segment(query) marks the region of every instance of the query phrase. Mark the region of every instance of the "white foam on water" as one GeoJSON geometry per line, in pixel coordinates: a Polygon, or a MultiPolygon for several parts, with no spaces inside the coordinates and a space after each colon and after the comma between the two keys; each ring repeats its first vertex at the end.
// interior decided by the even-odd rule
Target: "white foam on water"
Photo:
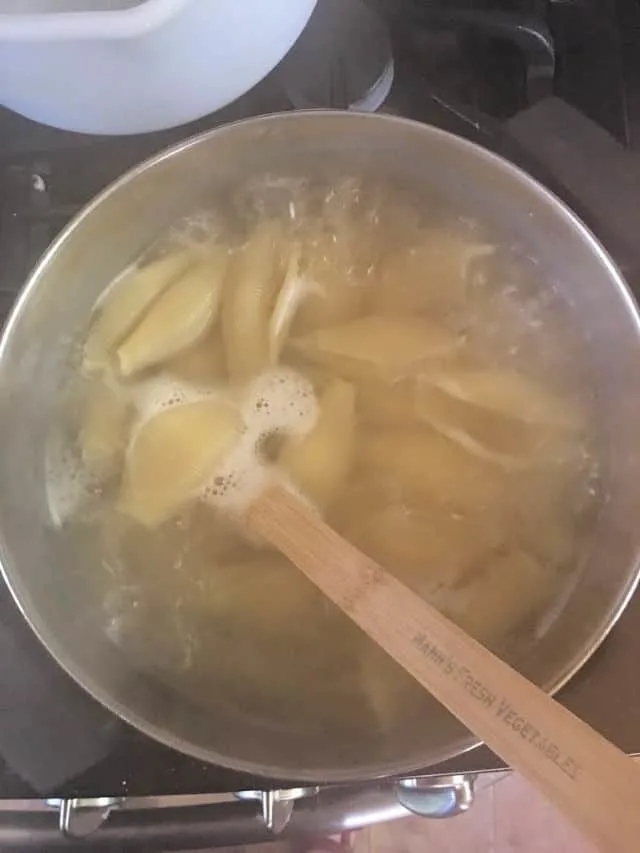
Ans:
{"type": "MultiPolygon", "coordinates": [[[[50,517],[55,526],[61,526],[69,519],[78,515],[99,486],[99,482],[89,474],[82,462],[80,453],[67,436],[51,434],[46,454],[46,491],[50,517]]],[[[177,406],[200,401],[219,393],[218,389],[197,387],[177,380],[170,376],[162,374],[129,387],[119,384],[116,391],[127,396],[138,412],[132,430],[130,445],[138,430],[151,418],[164,410],[177,406]]]]}
{"type": "Polygon", "coordinates": [[[162,411],[179,406],[201,401],[209,398],[219,393],[218,389],[210,387],[198,386],[179,380],[168,374],[160,374],[132,387],[130,391],[131,401],[137,410],[138,414],[138,424],[141,425],[162,411]]]}
{"type": "MultiPolygon", "coordinates": [[[[264,488],[277,483],[296,491],[276,465],[265,462],[260,451],[264,439],[273,434],[300,435],[310,431],[318,417],[318,406],[312,384],[296,371],[285,368],[273,368],[259,375],[238,393],[240,411],[245,427],[237,442],[217,468],[197,497],[237,518],[264,488]]],[[[77,451],[60,440],[51,443],[47,455],[47,497],[51,519],[56,526],[77,515],[97,484],[90,478],[77,451]]],[[[137,412],[129,442],[131,447],[139,430],[152,418],[167,410],[221,396],[233,401],[235,392],[217,387],[199,386],[180,381],[167,374],[161,374],[129,387],[121,386],[119,390],[128,395],[137,412]]]]}
{"type": "Polygon", "coordinates": [[[278,467],[265,461],[261,453],[261,447],[265,439],[274,434],[291,435],[303,435],[313,428],[318,416],[318,406],[312,384],[297,372],[286,368],[274,368],[261,374],[252,381],[246,390],[241,407],[241,412],[245,425],[244,433],[231,451],[224,459],[202,491],[201,499],[233,516],[240,515],[265,488],[278,484],[293,491],[297,491],[278,467]]]}
{"type": "Polygon", "coordinates": [[[292,369],[279,367],[265,371],[250,382],[245,392],[241,413],[249,433],[255,435],[257,441],[274,432],[281,432],[290,435],[300,435],[309,431],[315,423],[318,415],[318,407],[312,384],[307,378],[292,369]]]}
{"type": "Polygon", "coordinates": [[[65,440],[60,434],[49,439],[45,461],[45,482],[46,498],[51,521],[55,527],[61,527],[71,518],[78,515],[87,504],[96,485],[83,465],[79,456],[73,449],[65,444],[65,440]]]}

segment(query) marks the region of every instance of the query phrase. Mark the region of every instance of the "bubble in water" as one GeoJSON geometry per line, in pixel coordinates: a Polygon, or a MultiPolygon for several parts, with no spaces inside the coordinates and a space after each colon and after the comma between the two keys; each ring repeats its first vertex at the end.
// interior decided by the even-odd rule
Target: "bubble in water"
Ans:
{"type": "Polygon", "coordinates": [[[47,503],[51,520],[56,527],[60,527],[71,518],[77,515],[90,499],[97,484],[91,477],[78,455],[61,436],[51,438],[48,444],[45,463],[46,472],[45,481],[47,503]]]}
{"type": "Polygon", "coordinates": [[[292,369],[284,368],[275,368],[258,375],[248,386],[244,403],[241,412],[249,433],[255,437],[256,442],[265,435],[276,430],[291,434],[303,434],[313,426],[318,416],[318,409],[312,384],[308,379],[292,369]]]}
{"type": "Polygon", "coordinates": [[[292,489],[291,485],[283,473],[275,466],[264,460],[260,448],[271,434],[298,435],[308,432],[314,425],[318,416],[318,407],[311,383],[303,376],[293,370],[285,368],[274,368],[259,375],[249,384],[241,409],[241,413],[246,426],[244,433],[202,491],[201,499],[234,515],[243,512],[247,507],[264,489],[277,484],[292,489]]]}
{"type": "Polygon", "coordinates": [[[164,410],[178,406],[201,401],[213,396],[217,390],[213,388],[199,387],[186,382],[182,382],[167,374],[160,374],[133,387],[131,391],[132,402],[139,414],[139,422],[143,423],[164,410]]]}

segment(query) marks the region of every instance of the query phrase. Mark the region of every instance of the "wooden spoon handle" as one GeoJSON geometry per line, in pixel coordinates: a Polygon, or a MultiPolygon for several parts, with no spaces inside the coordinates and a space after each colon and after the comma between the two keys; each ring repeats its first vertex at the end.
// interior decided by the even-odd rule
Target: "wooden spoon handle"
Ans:
{"type": "Polygon", "coordinates": [[[257,499],[246,514],[249,526],[273,544],[401,666],[512,767],[522,773],[606,853],[636,853],[640,848],[640,767],[599,734],[470,637],[325,524],[317,514],[283,489],[273,488],[257,499]]]}

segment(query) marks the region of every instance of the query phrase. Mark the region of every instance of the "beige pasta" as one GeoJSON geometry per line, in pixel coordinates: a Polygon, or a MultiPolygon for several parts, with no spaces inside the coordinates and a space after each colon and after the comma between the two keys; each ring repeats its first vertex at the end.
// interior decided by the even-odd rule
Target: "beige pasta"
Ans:
{"type": "Polygon", "coordinates": [[[444,590],[433,601],[439,609],[475,638],[487,644],[493,644],[512,630],[517,629],[529,618],[543,609],[553,591],[556,583],[556,576],[545,569],[531,556],[525,552],[516,550],[505,555],[497,557],[487,563],[484,571],[462,589],[444,590]]]}
{"type": "Polygon", "coordinates": [[[508,469],[512,469],[539,464],[543,458],[551,458],[559,438],[556,431],[540,424],[534,425],[523,419],[519,420],[506,417],[497,411],[466,402],[445,392],[427,381],[419,380],[415,386],[415,409],[417,419],[429,424],[448,438],[457,443],[473,454],[482,457],[508,469]]]}
{"type": "Polygon", "coordinates": [[[385,426],[405,426],[413,424],[417,420],[415,393],[415,379],[387,382],[376,380],[366,380],[358,383],[358,413],[364,423],[385,426]]]}
{"type": "Polygon", "coordinates": [[[564,433],[549,425],[508,417],[496,410],[472,403],[448,393],[428,373],[394,383],[365,382],[360,385],[358,395],[359,412],[365,422],[382,425],[408,425],[419,421],[427,424],[474,455],[490,461],[506,469],[516,469],[541,464],[545,459],[549,461],[557,454],[564,440],[564,433]]]}
{"type": "Polygon", "coordinates": [[[329,503],[343,484],[353,460],[355,429],[355,396],[353,387],[348,383],[338,379],[332,381],[323,392],[320,403],[320,413],[315,426],[306,435],[289,438],[285,443],[278,460],[279,465],[286,471],[298,488],[318,506],[323,507],[329,503]]]}
{"type": "Polygon", "coordinates": [[[66,413],[47,441],[47,497],[51,518],[80,549],[90,540],[85,579],[105,604],[105,628],[134,663],[205,709],[226,702],[231,715],[251,715],[269,728],[313,739],[331,729],[334,742],[381,744],[430,715],[431,699],[275,549],[248,532],[243,512],[265,487],[283,483],[315,507],[332,528],[497,652],[513,630],[531,632],[580,565],[608,471],[598,464],[596,421],[589,416],[592,390],[582,330],[572,328],[562,302],[563,288],[540,287],[541,269],[434,192],[418,199],[399,171],[389,183],[365,172],[324,176],[321,162],[315,175],[252,172],[236,186],[231,175],[218,187],[215,169],[205,192],[215,206],[174,225],[164,244],[169,254],[123,273],[95,309],[80,365],[58,398],[66,413]],[[176,251],[177,234],[197,244],[176,251]]]}
{"type": "Polygon", "coordinates": [[[450,440],[427,428],[413,427],[409,428],[382,428],[370,431],[357,444],[357,457],[361,470],[367,471],[370,477],[385,479],[396,486],[397,490],[418,501],[428,501],[437,506],[448,506],[454,509],[479,511],[488,508],[496,508],[508,499],[507,488],[508,481],[492,463],[476,457],[450,440]]]}
{"type": "Polygon", "coordinates": [[[117,364],[121,374],[126,377],[163,362],[200,340],[212,326],[217,317],[228,260],[228,252],[224,247],[208,251],[206,258],[191,267],[162,293],[142,319],[117,350],[117,364]]]}
{"type": "Polygon", "coordinates": [[[434,316],[442,317],[456,310],[462,310],[468,291],[470,278],[469,274],[472,261],[493,253],[493,247],[487,244],[471,242],[467,237],[448,228],[424,230],[409,247],[402,247],[390,253],[382,263],[378,280],[372,291],[371,306],[373,311],[411,315],[417,312],[426,312],[434,316]]]}
{"type": "Polygon", "coordinates": [[[242,422],[238,411],[228,403],[214,399],[190,403],[163,410],[141,425],[135,432],[127,452],[123,485],[119,502],[120,510],[145,525],[155,527],[175,513],[205,485],[213,475],[216,465],[237,439],[242,428],[242,422]]]}
{"type": "Polygon", "coordinates": [[[106,478],[116,471],[121,457],[125,450],[128,438],[128,430],[132,414],[132,409],[126,397],[121,390],[99,382],[93,382],[88,390],[86,400],[82,410],[78,436],[80,451],[83,463],[90,474],[100,479],[106,478]]]}
{"type": "Polygon", "coordinates": [[[164,366],[168,374],[179,379],[198,386],[210,386],[215,385],[224,378],[226,369],[224,352],[219,333],[213,333],[209,332],[197,342],[166,361],[164,366]]]}
{"type": "Polygon", "coordinates": [[[284,279],[269,320],[269,338],[268,342],[269,362],[274,365],[278,362],[283,347],[289,334],[290,329],[296,315],[304,303],[312,296],[321,292],[321,288],[309,274],[302,274],[300,267],[300,261],[301,247],[296,243],[291,250],[284,279]]]}
{"type": "Polygon", "coordinates": [[[230,278],[223,302],[222,317],[222,331],[228,372],[231,380],[244,380],[260,372],[269,362],[269,320],[276,294],[283,278],[282,259],[281,228],[276,221],[267,220],[261,222],[250,235],[246,244],[236,257],[230,271],[230,278]]]}
{"type": "Polygon", "coordinates": [[[536,425],[569,429],[580,429],[584,427],[584,416],[578,404],[566,394],[559,396],[532,379],[524,375],[505,371],[457,370],[453,369],[429,375],[427,380],[451,396],[506,417],[536,425]]]}
{"type": "Polygon", "coordinates": [[[112,350],[126,335],[153,302],[169,284],[185,272],[197,260],[193,250],[182,249],[170,253],[142,267],[134,267],[113,284],[97,307],[97,318],[93,323],[84,347],[84,365],[86,369],[102,368],[112,350]]]}
{"type": "Polygon", "coordinates": [[[286,632],[291,623],[313,617],[313,609],[320,599],[320,592],[285,558],[277,553],[220,566],[209,588],[208,599],[201,604],[210,609],[211,618],[232,619],[239,628],[244,622],[248,628],[254,627],[267,634],[275,632],[286,632]],[[269,602],[270,606],[264,608],[264,602],[269,602]]]}
{"type": "Polygon", "coordinates": [[[348,379],[378,379],[393,380],[420,371],[428,362],[452,356],[458,345],[455,336],[425,320],[414,318],[385,317],[378,315],[369,315],[346,324],[319,329],[308,335],[293,341],[295,349],[311,360],[331,368],[348,379]]]}
{"type": "Polygon", "coordinates": [[[361,280],[354,274],[353,267],[354,261],[348,239],[344,234],[337,235],[327,231],[318,230],[312,237],[301,257],[301,273],[313,286],[306,299],[300,305],[293,324],[294,332],[298,334],[345,322],[359,316],[363,311],[366,291],[361,280]]]}
{"type": "Polygon", "coordinates": [[[449,588],[471,577],[501,543],[502,539],[495,527],[485,524],[481,518],[474,520],[433,508],[418,508],[397,502],[379,506],[375,511],[365,511],[360,518],[352,521],[344,535],[393,574],[420,594],[428,597],[441,587],[449,588]]]}

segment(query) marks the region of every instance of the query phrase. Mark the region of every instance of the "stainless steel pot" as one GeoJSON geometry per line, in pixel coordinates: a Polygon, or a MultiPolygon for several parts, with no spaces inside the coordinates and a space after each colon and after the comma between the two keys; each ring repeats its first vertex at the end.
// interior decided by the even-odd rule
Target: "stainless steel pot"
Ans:
{"type": "Polygon", "coordinates": [[[92,306],[107,283],[167,226],[204,203],[209,188],[250,173],[281,169],[286,163],[334,162],[345,170],[351,163],[393,172],[416,184],[435,184],[510,239],[518,240],[542,267],[550,283],[560,290],[586,340],[585,358],[597,393],[597,427],[607,495],[595,527],[593,541],[570,588],[557,600],[554,616],[536,637],[504,652],[512,663],[547,690],[557,690],[583,664],[609,630],[632,593],[638,575],[640,480],[640,320],[624,281],[598,242],[562,203],[523,172],[477,146],[434,128],[394,118],[331,112],[285,114],[249,120],[191,139],[135,169],[98,197],[60,236],[34,271],[8,323],[0,347],[0,512],[2,569],[15,598],[37,635],[59,663],[98,700],[142,731],[175,748],[205,760],[272,777],[332,781],[405,773],[473,747],[477,742],[433,700],[407,710],[399,728],[385,737],[349,743],[326,734],[310,739],[230,711],[223,701],[203,709],[141,674],[92,620],[86,578],[99,552],[83,551],[82,559],[49,524],[45,493],[44,444],[67,375],[69,357],[77,335],[86,327],[92,306]]]}

